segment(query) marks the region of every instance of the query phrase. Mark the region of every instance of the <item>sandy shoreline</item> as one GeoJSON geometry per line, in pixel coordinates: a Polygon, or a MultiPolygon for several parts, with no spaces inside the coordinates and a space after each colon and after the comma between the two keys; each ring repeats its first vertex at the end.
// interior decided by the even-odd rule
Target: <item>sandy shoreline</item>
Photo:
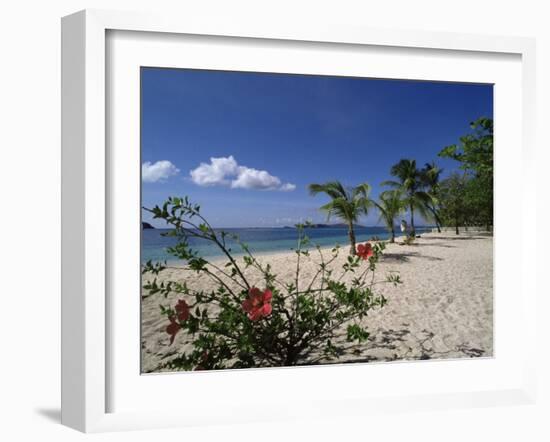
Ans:
{"type": "MultiPolygon", "coordinates": [[[[456,235],[446,232],[425,234],[412,245],[388,244],[377,269],[377,276],[383,278],[387,272],[399,272],[403,284],[397,286],[381,284],[379,289],[389,301],[383,309],[373,311],[363,320],[372,336],[369,342],[360,346],[350,346],[349,351],[335,362],[375,361],[493,356],[493,237],[473,233],[456,235]]],[[[159,304],[167,305],[174,304],[177,297],[165,299],[160,295],[154,295],[142,300],[142,367],[144,372],[153,371],[160,361],[167,361],[178,349],[178,341],[182,340],[181,334],[177,336],[173,345],[169,347],[169,337],[165,331],[167,320],[160,315],[159,304]]],[[[290,279],[295,271],[296,255],[292,252],[276,252],[256,255],[261,262],[269,262],[282,280],[290,279]]],[[[170,268],[160,273],[158,280],[171,280],[186,281],[190,286],[203,289],[211,286],[211,280],[180,268],[170,268]]],[[[313,253],[311,259],[302,263],[302,275],[306,279],[314,274],[318,260],[313,253]]],[[[342,251],[333,268],[340,268],[346,257],[347,246],[343,246],[342,251]]],[[[257,276],[258,285],[262,286],[261,279],[257,276]]],[[[255,275],[251,272],[250,276],[254,282],[255,275]]],[[[224,260],[212,262],[224,264],[224,260]]],[[[329,253],[330,247],[323,252],[329,253]]]]}

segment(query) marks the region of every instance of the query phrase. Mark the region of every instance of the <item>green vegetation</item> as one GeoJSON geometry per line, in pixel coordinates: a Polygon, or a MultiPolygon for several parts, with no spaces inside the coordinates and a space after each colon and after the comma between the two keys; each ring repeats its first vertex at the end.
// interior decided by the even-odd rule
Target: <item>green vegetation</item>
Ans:
{"type": "Polygon", "coordinates": [[[366,215],[369,209],[374,206],[373,201],[368,197],[371,189],[369,184],[364,183],[352,188],[346,188],[338,181],[334,181],[323,184],[309,184],[309,190],[312,196],[323,192],[331,198],[330,202],[320,207],[321,210],[327,213],[327,220],[334,214],[348,225],[348,234],[350,242],[350,255],[356,255],[356,239],[354,229],[354,225],[358,220],[360,215],[366,215]]]}
{"type": "Polygon", "coordinates": [[[450,158],[459,162],[462,173],[453,173],[445,179],[441,179],[443,170],[434,162],[427,163],[419,170],[415,159],[401,159],[391,167],[390,174],[396,179],[385,181],[380,184],[392,188],[380,194],[379,201],[375,202],[369,199],[370,186],[366,183],[350,189],[337,181],[320,184],[310,184],[309,189],[311,194],[324,193],[331,198],[330,202],[320,208],[330,216],[335,215],[345,222],[349,229],[350,254],[355,256],[356,244],[354,225],[360,215],[367,214],[369,208],[376,207],[391,236],[390,243],[395,241],[395,219],[404,212],[408,212],[410,219],[410,230],[407,235],[411,240],[415,238],[415,215],[419,214],[427,221],[434,222],[440,233],[442,226],[453,226],[457,235],[460,227],[475,226],[491,230],[493,223],[493,120],[483,117],[471,123],[472,133],[460,137],[459,143],[444,147],[438,155],[443,158],[450,158]]]}
{"type": "Polygon", "coordinates": [[[440,195],[439,216],[444,220],[446,225],[455,227],[455,233],[459,235],[459,227],[465,225],[468,213],[467,190],[468,183],[465,176],[458,173],[453,173],[450,177],[446,179],[441,183],[440,190],[440,195]]]}
{"type": "Polygon", "coordinates": [[[410,219],[410,236],[416,236],[414,220],[415,210],[426,219],[430,219],[430,212],[428,207],[432,200],[431,196],[424,190],[425,186],[425,182],[422,171],[417,168],[415,159],[401,159],[398,163],[393,166],[390,171],[391,175],[397,178],[398,181],[389,180],[382,183],[382,185],[386,185],[400,190],[403,194],[403,203],[409,211],[410,219]]]}
{"type": "Polygon", "coordinates": [[[379,201],[375,203],[380,213],[380,219],[385,223],[386,227],[391,234],[390,241],[392,244],[395,240],[395,218],[404,211],[404,203],[401,191],[397,189],[398,190],[391,190],[383,192],[380,196],[379,201]]]}
{"type": "MultiPolygon", "coordinates": [[[[160,296],[160,314],[165,317],[165,331],[174,351],[153,370],[203,370],[233,368],[293,366],[333,361],[369,339],[369,332],[362,321],[370,311],[384,307],[386,299],[378,290],[381,284],[399,285],[401,281],[398,274],[390,273],[383,279],[377,279],[374,272],[385,247],[384,243],[360,245],[356,256],[347,256],[339,268],[331,266],[338,261],[340,251],[337,246],[330,251],[323,251],[320,246],[311,244],[305,233],[304,225],[297,225],[296,271],[291,275],[276,275],[269,264],[258,261],[247,246],[234,234],[213,229],[200,210],[200,206],[192,203],[186,198],[168,198],[164,204],[147,210],[157,219],[165,221],[173,229],[163,235],[177,238],[177,244],[167,249],[169,253],[184,263],[185,269],[212,280],[212,288],[207,290],[195,289],[179,279],[157,278],[167,268],[167,264],[148,262],[141,268],[144,278],[143,297],[160,296]],[[225,265],[218,265],[203,257],[189,246],[190,238],[198,238],[218,248],[226,258],[225,265]],[[304,259],[313,262],[318,270],[307,280],[301,272],[304,259]],[[238,258],[225,242],[229,239],[237,242],[244,255],[238,258]],[[345,339],[339,333],[340,329],[346,331],[345,339]]],[[[366,187],[350,193],[366,198],[366,187]]]]}
{"type": "Polygon", "coordinates": [[[426,190],[430,197],[427,203],[426,207],[431,214],[434,221],[435,221],[438,232],[441,233],[441,221],[437,205],[439,196],[440,182],[440,176],[444,169],[439,168],[433,161],[430,163],[426,163],[424,168],[421,171],[421,178],[426,190]]]}
{"type": "MultiPolygon", "coordinates": [[[[482,117],[470,124],[473,133],[461,137],[458,144],[448,146],[441,150],[439,157],[452,158],[460,163],[460,167],[464,172],[465,183],[463,188],[464,204],[464,212],[461,224],[467,226],[483,226],[488,230],[492,229],[493,221],[493,120],[482,117]]],[[[451,221],[446,218],[446,222],[451,221]]]]}

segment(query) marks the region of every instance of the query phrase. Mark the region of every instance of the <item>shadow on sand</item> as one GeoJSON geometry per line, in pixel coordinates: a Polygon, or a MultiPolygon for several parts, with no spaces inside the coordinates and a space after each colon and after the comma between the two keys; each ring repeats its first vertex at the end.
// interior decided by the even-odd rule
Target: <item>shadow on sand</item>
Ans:
{"type": "Polygon", "coordinates": [[[476,233],[474,234],[462,233],[458,235],[436,236],[428,237],[430,236],[421,236],[421,239],[430,241],[437,240],[476,240],[490,238],[494,236],[490,233],[476,233]]]}
{"type": "Polygon", "coordinates": [[[393,329],[382,330],[378,332],[372,341],[369,341],[367,351],[379,350],[388,351],[387,356],[363,355],[363,357],[343,362],[345,363],[368,362],[396,361],[401,360],[425,360],[463,357],[470,358],[480,357],[486,354],[484,350],[464,344],[459,345],[454,348],[447,351],[436,351],[431,344],[431,340],[436,336],[433,332],[423,329],[418,336],[412,334],[408,328],[409,324],[404,323],[402,328],[397,330],[393,329]],[[403,343],[410,349],[403,354],[398,354],[399,348],[403,349],[403,343]]]}
{"type": "Polygon", "coordinates": [[[415,258],[424,259],[430,261],[442,261],[443,258],[425,255],[421,254],[418,252],[402,252],[398,253],[385,253],[382,255],[381,262],[390,261],[405,262],[409,262],[411,258],[415,258]]]}
{"type": "Polygon", "coordinates": [[[439,243],[414,243],[409,246],[414,247],[434,247],[451,248],[455,248],[458,246],[443,243],[443,242],[439,243]]]}

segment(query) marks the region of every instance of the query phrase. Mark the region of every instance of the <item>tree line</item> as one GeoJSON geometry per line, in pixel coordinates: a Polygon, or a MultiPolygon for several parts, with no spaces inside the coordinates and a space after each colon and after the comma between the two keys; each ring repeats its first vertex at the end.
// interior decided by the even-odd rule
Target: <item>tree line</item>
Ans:
{"type": "Polygon", "coordinates": [[[390,242],[395,242],[395,220],[407,212],[409,216],[407,234],[409,238],[416,238],[415,216],[420,215],[424,220],[434,223],[440,233],[442,226],[453,227],[458,235],[460,227],[475,226],[491,230],[493,225],[493,119],[482,117],[471,123],[471,133],[461,136],[458,143],[443,148],[437,155],[442,158],[451,158],[459,163],[459,171],[455,171],[445,178],[441,179],[443,170],[433,161],[419,168],[415,159],[402,159],[390,168],[391,179],[380,184],[387,188],[379,196],[377,201],[370,198],[371,186],[366,182],[351,188],[344,186],[340,181],[333,181],[322,184],[309,184],[309,190],[312,195],[323,193],[330,197],[330,201],[319,209],[326,212],[328,217],[336,216],[347,224],[350,243],[350,254],[356,255],[356,240],[354,226],[362,215],[366,215],[373,209],[377,209],[390,235],[390,242]]]}

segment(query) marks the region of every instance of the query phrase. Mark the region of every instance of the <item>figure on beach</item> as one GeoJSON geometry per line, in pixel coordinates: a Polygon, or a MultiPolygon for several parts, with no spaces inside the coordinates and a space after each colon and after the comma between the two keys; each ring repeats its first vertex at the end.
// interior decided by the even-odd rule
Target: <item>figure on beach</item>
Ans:
{"type": "Polygon", "coordinates": [[[405,220],[401,220],[400,227],[402,233],[406,233],[408,228],[407,222],[405,220]]]}

